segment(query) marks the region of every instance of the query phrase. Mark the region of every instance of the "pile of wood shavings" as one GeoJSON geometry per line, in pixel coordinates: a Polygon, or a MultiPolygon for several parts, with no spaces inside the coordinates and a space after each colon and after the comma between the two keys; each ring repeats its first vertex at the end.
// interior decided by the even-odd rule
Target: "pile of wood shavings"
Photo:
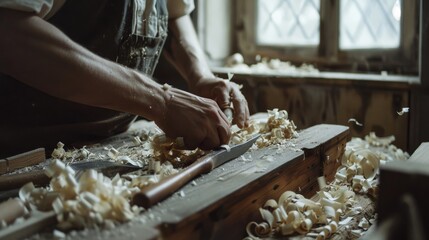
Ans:
{"type": "Polygon", "coordinates": [[[262,58],[260,62],[250,65],[245,64],[243,56],[238,53],[236,53],[227,58],[226,63],[226,67],[231,68],[233,72],[254,73],[277,73],[275,74],[282,73],[292,74],[313,73],[317,73],[320,71],[313,66],[314,65],[304,63],[300,66],[295,66],[288,62],[282,61],[278,59],[272,59],[262,58]]]}
{"type": "Polygon", "coordinates": [[[342,165],[337,171],[335,179],[331,184],[327,185],[323,181],[319,181],[320,191],[318,192],[317,201],[304,198],[303,196],[290,191],[285,192],[277,201],[269,199],[260,210],[264,223],[249,222],[246,229],[248,236],[245,240],[254,240],[268,237],[272,238],[297,234],[323,239],[330,238],[340,226],[346,226],[348,238],[360,238],[375,220],[374,213],[369,219],[362,214],[362,207],[358,205],[357,197],[364,195],[370,195],[374,200],[377,196],[378,188],[379,166],[389,161],[400,160],[407,160],[409,155],[390,143],[394,140],[393,136],[382,138],[377,137],[374,133],[370,133],[365,139],[355,138],[348,142],[342,160],[342,165]],[[352,227],[348,225],[355,218],[359,221],[352,227]]]}
{"type": "Polygon", "coordinates": [[[345,187],[332,188],[328,191],[320,191],[320,201],[313,201],[291,191],[288,191],[282,194],[278,201],[271,199],[266,202],[263,208],[260,208],[261,217],[266,221],[261,223],[252,222],[248,224],[246,230],[249,236],[245,239],[256,239],[268,237],[285,236],[291,235],[297,233],[321,239],[327,238],[337,231],[340,216],[347,214],[353,214],[352,209],[354,193],[345,187]]]}
{"type": "Polygon", "coordinates": [[[27,204],[34,208],[45,211],[54,210],[57,215],[58,224],[57,229],[66,230],[84,228],[93,228],[97,226],[112,229],[116,224],[129,221],[140,213],[142,209],[136,206],[130,206],[129,202],[132,195],[141,190],[131,182],[121,178],[117,174],[112,180],[93,170],[84,171],[78,179],[74,170],[59,160],[54,160],[52,164],[46,170],[46,174],[52,178],[49,186],[45,188],[35,188],[33,184],[29,183],[23,186],[19,193],[19,197],[27,204]]]}
{"type": "Polygon", "coordinates": [[[71,229],[98,228],[112,229],[115,225],[129,221],[137,216],[144,209],[136,206],[130,206],[130,202],[133,195],[151,184],[155,183],[168,176],[179,172],[169,162],[161,163],[153,159],[154,151],[151,143],[155,135],[137,135],[124,139],[121,146],[110,146],[104,147],[94,146],[66,151],[63,143],[59,142],[56,149],[52,152],[52,159],[45,169],[46,174],[51,178],[50,185],[45,188],[37,188],[30,182],[20,189],[20,197],[32,210],[47,211],[54,210],[57,216],[58,223],[57,228],[62,231],[67,231],[71,229]],[[99,159],[114,162],[133,165],[142,167],[142,170],[120,176],[119,175],[109,178],[94,170],[89,170],[76,173],[69,164],[79,161],[90,161],[99,159]]]}
{"type": "Polygon", "coordinates": [[[389,161],[401,161],[406,160],[410,157],[409,154],[403,151],[392,144],[391,143],[396,139],[392,136],[381,138],[376,136],[372,131],[370,134],[365,137],[365,141],[359,138],[353,138],[346,146],[345,152],[342,158],[342,166],[337,171],[335,178],[335,184],[348,184],[356,193],[368,194],[375,198],[377,197],[378,189],[379,167],[389,161]]]}
{"type": "Polygon", "coordinates": [[[60,142],[57,144],[57,148],[54,149],[51,155],[53,159],[59,159],[66,163],[70,163],[82,161],[103,160],[115,162],[123,164],[129,164],[142,167],[148,164],[149,160],[154,153],[154,151],[150,143],[154,136],[146,137],[146,141],[143,141],[140,136],[133,136],[133,138],[129,139],[120,146],[115,147],[111,146],[105,146],[101,148],[95,146],[88,148],[85,146],[79,149],[75,149],[66,151],[64,148],[64,144],[60,142]]]}
{"type": "Polygon", "coordinates": [[[185,167],[189,165],[195,161],[195,160],[204,155],[208,153],[198,148],[191,150],[186,150],[184,145],[183,138],[172,139],[167,137],[163,134],[159,134],[153,138],[152,144],[153,150],[154,148],[154,153],[153,157],[158,161],[162,162],[162,163],[166,162],[170,162],[174,167],[179,168],[185,167]]]}
{"type": "Polygon", "coordinates": [[[261,137],[257,140],[256,145],[259,148],[263,148],[268,146],[277,144],[282,145],[288,142],[289,139],[293,138],[297,138],[299,135],[296,130],[297,128],[293,121],[293,120],[288,119],[288,112],[285,110],[279,110],[276,108],[272,110],[268,110],[268,118],[266,122],[259,122],[254,120],[250,122],[249,127],[239,130],[234,132],[231,139],[230,144],[236,144],[241,143],[245,141],[251,136],[256,133],[260,133],[261,137]]]}

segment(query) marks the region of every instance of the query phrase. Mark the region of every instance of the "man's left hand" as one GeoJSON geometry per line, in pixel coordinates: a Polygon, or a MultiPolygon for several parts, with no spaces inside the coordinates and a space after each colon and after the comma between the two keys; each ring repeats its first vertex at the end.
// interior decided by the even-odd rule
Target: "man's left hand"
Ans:
{"type": "Polygon", "coordinates": [[[249,115],[248,103],[242,93],[241,93],[239,85],[235,83],[225,79],[214,77],[209,78],[203,78],[198,81],[190,90],[194,93],[200,96],[212,99],[217,102],[218,106],[223,110],[227,108],[233,108],[233,124],[237,124],[238,127],[242,128],[248,125],[249,115]]]}

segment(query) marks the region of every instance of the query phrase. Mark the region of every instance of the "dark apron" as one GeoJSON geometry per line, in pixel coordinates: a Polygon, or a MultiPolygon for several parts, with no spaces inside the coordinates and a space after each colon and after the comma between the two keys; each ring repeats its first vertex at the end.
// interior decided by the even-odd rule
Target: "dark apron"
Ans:
{"type": "MultiPolygon", "coordinates": [[[[165,0],[67,0],[63,7],[48,21],[54,25],[75,41],[100,56],[131,68],[136,69],[147,75],[152,76],[167,35],[168,15],[165,0]],[[143,2],[143,7],[136,3],[143,2]]],[[[56,98],[28,86],[8,76],[0,75],[0,147],[0,157],[6,156],[38,147],[53,148],[59,140],[67,144],[76,142],[96,140],[125,131],[137,117],[133,115],[84,105],[56,98]]]]}

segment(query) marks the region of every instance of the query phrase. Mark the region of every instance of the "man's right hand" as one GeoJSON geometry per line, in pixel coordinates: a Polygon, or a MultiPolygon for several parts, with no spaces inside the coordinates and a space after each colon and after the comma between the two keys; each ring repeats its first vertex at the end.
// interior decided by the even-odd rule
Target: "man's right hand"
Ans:
{"type": "Polygon", "coordinates": [[[228,142],[231,134],[230,129],[230,125],[226,116],[220,109],[215,101],[205,98],[174,88],[166,89],[165,100],[163,115],[155,122],[165,133],[169,137],[183,137],[185,146],[190,149],[194,149],[198,147],[204,150],[212,149],[228,142]]]}

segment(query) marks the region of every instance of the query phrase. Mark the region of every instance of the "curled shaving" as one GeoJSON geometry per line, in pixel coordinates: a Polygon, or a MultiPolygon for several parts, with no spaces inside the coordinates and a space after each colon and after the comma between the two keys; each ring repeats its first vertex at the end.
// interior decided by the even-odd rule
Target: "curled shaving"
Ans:
{"type": "Polygon", "coordinates": [[[259,224],[255,222],[249,222],[246,227],[246,231],[249,237],[251,237],[251,239],[258,239],[262,237],[262,238],[270,236],[271,230],[270,226],[266,223],[263,223],[265,222],[259,224]]]}
{"type": "Polygon", "coordinates": [[[349,122],[353,122],[358,126],[363,126],[363,124],[359,122],[354,118],[351,118],[347,121],[349,122]]]}
{"type": "Polygon", "coordinates": [[[402,109],[402,110],[396,113],[399,115],[400,116],[401,116],[405,113],[408,113],[409,111],[409,107],[405,107],[403,108],[402,109]]]}

